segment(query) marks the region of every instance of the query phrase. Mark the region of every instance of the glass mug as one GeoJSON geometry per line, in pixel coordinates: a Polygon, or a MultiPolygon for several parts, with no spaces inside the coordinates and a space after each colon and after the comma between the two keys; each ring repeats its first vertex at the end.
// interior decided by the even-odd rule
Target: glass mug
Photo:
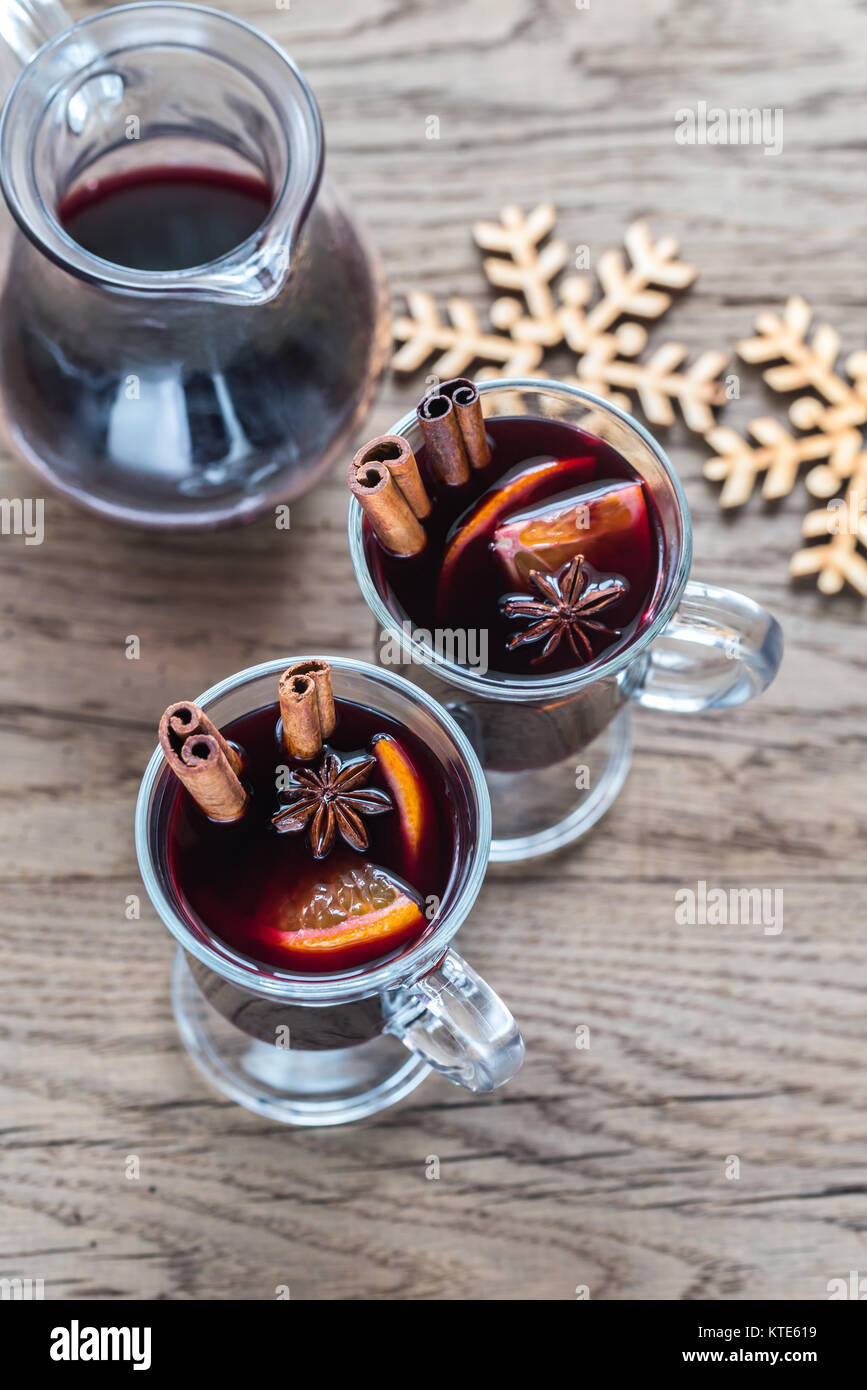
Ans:
{"type": "MultiPolygon", "coordinates": [[[[155,909],[179,943],[173,970],[172,995],[176,1020],[184,1046],[211,1083],[231,1099],[268,1118],[298,1125],[333,1125],[368,1116],[408,1095],[432,1070],[473,1092],[487,1092],[507,1082],[523,1061],[523,1041],[510,1011],[450,945],[471,910],[485,876],[491,833],[489,797],[479,763],[458,726],[427,694],[397,675],[358,661],[328,657],[337,698],[368,705],[407,727],[431,750],[447,773],[458,823],[458,859],[434,921],[421,939],[392,959],[328,975],[292,973],[256,963],[214,938],[186,907],[166,867],[166,831],[177,786],[158,747],[150,761],[140,787],[135,820],[136,849],[143,881],[155,909]],[[289,1047],[276,1043],[288,1036],[289,1047]]],[[[268,662],[242,671],[211,688],[196,701],[219,727],[274,702],[278,676],[295,657],[268,662]]]]}
{"type": "MultiPolygon", "coordinates": [[[[405,674],[447,708],[466,733],[482,763],[491,796],[493,821],[492,862],[514,863],[552,852],[582,836],[608,809],[622,788],[631,763],[631,706],[688,714],[741,703],[762,692],[776,675],[782,656],[782,633],[775,619],[746,595],[690,580],[692,528],[681,483],[661,447],[639,423],[610,403],[574,386],[540,379],[501,379],[478,383],[485,415],[526,415],[555,419],[601,437],[631,463],[654,496],[664,537],[664,571],[651,614],[625,649],[584,669],[518,679],[457,664],[424,632],[414,633],[410,616],[390,608],[371,571],[361,506],[350,500],[349,542],[356,579],[378,628],[377,660],[391,664],[399,651],[405,674]]],[[[390,433],[406,436],[414,450],[423,446],[414,410],[394,425],[390,433]]]]}
{"type": "Polygon", "coordinates": [[[0,306],[0,398],[15,451],[46,483],[108,519],[157,529],[210,527],[250,518],[309,489],[344,454],[369,405],[391,348],[385,281],[366,237],[323,173],[324,147],[320,114],[313,93],[290,59],[275,43],[240,20],[193,4],[135,4],[112,9],[74,23],[57,0],[0,0],[0,34],[23,67],[5,104],[0,133],[0,180],[15,224],[0,306]],[[244,178],[272,191],[261,225],[233,249],[203,264],[174,269],[138,269],[92,254],[64,230],[58,209],[92,183],[124,187],[148,171],[170,177],[173,166],[232,183],[244,178]]]}

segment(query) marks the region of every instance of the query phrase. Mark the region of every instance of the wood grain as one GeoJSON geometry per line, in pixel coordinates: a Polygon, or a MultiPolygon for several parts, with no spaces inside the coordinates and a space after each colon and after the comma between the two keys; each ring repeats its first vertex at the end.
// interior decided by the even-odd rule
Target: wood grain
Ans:
{"type": "MultiPolygon", "coordinates": [[[[370,627],[345,550],[343,470],[294,508],[290,533],[262,524],[190,542],[113,529],[49,497],[43,546],[0,536],[0,823],[3,929],[0,945],[0,1274],[45,1278],[47,1297],[270,1299],[282,1283],[299,1299],[571,1299],[583,1284],[594,1298],[825,1298],[827,1280],[867,1267],[864,894],[864,605],[791,588],[786,571],[807,502],[802,488],[771,513],[756,500],[737,521],[723,521],[701,472],[704,450],[675,426],[667,442],[686,485],[696,527],[695,576],[756,596],[782,620],[788,648],[779,680],[758,704],[698,720],[640,716],[634,770],[619,803],[581,848],[518,876],[489,877],[461,947],[510,1003],[527,1037],[527,1064],[509,1089],[480,1102],[433,1078],[393,1112],[338,1132],[284,1132],[210,1093],[181,1052],[168,1003],[171,942],[145,899],[140,922],[125,920],[126,895],[142,893],[131,840],[134,798],[162,707],[253,661],[312,648],[367,656],[370,627]],[[697,882],[784,888],[785,930],[676,926],[674,893],[697,882]],[[129,1154],[141,1158],[141,1180],[124,1177],[129,1154]],[[125,659],[128,635],[140,637],[141,660],[125,659]],[[440,1158],[440,1180],[425,1178],[429,1154],[440,1158]],[[590,1048],[575,1047],[579,1025],[590,1026],[590,1048]],[[740,1159],[740,1178],[726,1178],[727,1157],[740,1159]]],[[[411,284],[488,302],[468,224],[508,203],[558,202],[562,234],[599,255],[637,214],[677,236],[702,275],[660,328],[695,349],[729,346],[750,330],[755,311],[800,291],[842,332],[846,351],[862,346],[865,220],[862,106],[867,15],[857,3],[627,0],[581,8],[545,0],[472,0],[428,6],[350,0],[277,9],[255,0],[231,5],[286,45],[311,80],[324,110],[332,175],[353,195],[381,249],[396,302],[411,284]],[[696,103],[784,108],[785,150],[675,146],[674,111],[696,103]],[[440,141],[424,139],[428,115],[440,116],[440,141]]],[[[364,433],[384,433],[418,395],[418,384],[388,381],[364,433]]],[[[778,408],[753,369],[745,368],[728,423],[778,408]]],[[[0,488],[5,496],[32,496],[30,476],[4,457],[0,488]]]]}

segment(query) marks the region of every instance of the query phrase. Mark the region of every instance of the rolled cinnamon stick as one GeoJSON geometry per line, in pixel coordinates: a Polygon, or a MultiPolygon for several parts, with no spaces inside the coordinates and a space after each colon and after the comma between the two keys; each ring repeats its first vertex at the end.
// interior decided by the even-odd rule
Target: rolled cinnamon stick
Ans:
{"type": "Polygon", "coordinates": [[[419,427],[434,469],[443,482],[450,486],[457,486],[467,483],[470,475],[470,467],[457,412],[449,395],[440,388],[422,400],[417,409],[419,427]]]}
{"type": "Polygon", "coordinates": [[[290,666],[280,677],[278,687],[284,745],[289,756],[298,759],[310,759],[316,757],[322,748],[322,736],[315,678],[309,671],[299,671],[290,666]]]}
{"type": "Polygon", "coordinates": [[[295,663],[284,672],[284,676],[311,676],[314,682],[321,737],[326,740],[333,734],[336,724],[336,714],[333,694],[331,669],[327,661],[319,658],[295,663]]]}
{"type": "Polygon", "coordinates": [[[354,461],[349,465],[348,482],[350,490],[362,506],[381,543],[392,553],[402,556],[411,556],[420,553],[426,544],[426,534],[400,487],[384,463],[370,463],[357,470],[354,461]]]}
{"type": "Polygon", "coordinates": [[[446,384],[457,415],[465,449],[472,469],[485,468],[491,459],[490,447],[487,440],[480,394],[474,382],[468,379],[458,378],[446,384]]]}
{"type": "Polygon", "coordinates": [[[377,463],[384,464],[404,495],[416,517],[421,520],[430,515],[432,507],[413,452],[408,440],[402,436],[386,435],[375,438],[358,450],[353,459],[356,474],[367,465],[377,463]]]}
{"type": "Polygon", "coordinates": [[[424,398],[417,410],[419,425],[435,469],[449,485],[459,485],[468,481],[470,468],[479,469],[487,466],[491,457],[486,435],[479,390],[470,379],[456,378],[443,383],[424,398]]]}
{"type": "Polygon", "coordinates": [[[245,813],[249,799],[248,793],[239,780],[218,738],[209,734],[194,734],[185,739],[178,750],[168,732],[168,720],[161,720],[160,743],[168,765],[210,819],[221,821],[236,821],[245,813]]]}
{"type": "Polygon", "coordinates": [[[236,776],[241,774],[241,758],[238,752],[225,738],[202,709],[193,702],[187,701],[179,701],[169,706],[162,716],[160,724],[160,738],[162,743],[164,728],[167,735],[175,735],[171,742],[176,751],[180,752],[181,746],[188,737],[198,734],[207,735],[216,738],[236,776]]]}

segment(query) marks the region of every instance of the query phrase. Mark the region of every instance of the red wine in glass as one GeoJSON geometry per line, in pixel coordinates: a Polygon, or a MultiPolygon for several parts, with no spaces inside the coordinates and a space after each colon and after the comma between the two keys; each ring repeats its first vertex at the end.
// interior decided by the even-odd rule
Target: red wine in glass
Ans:
{"type": "Polygon", "coordinates": [[[369,707],[337,699],[335,731],[317,758],[302,762],[288,757],[279,735],[279,704],[263,707],[226,725],[221,732],[241,752],[243,781],[251,795],[247,811],[236,824],[211,821],[179,784],[166,823],[166,867],[176,896],[193,923],[225,945],[265,967],[296,973],[333,973],[377,963],[415,943],[431,926],[435,905],[445,894],[456,857],[457,823],[445,770],[431,752],[408,730],[369,707]],[[355,807],[369,801],[373,812],[360,811],[368,846],[360,852],[336,829],[331,847],[317,859],[316,818],[282,833],[274,818],[298,805],[296,777],[319,777],[330,768],[358,769],[355,807]]]}
{"type": "Polygon", "coordinates": [[[418,557],[395,557],[382,548],[365,518],[365,550],[375,582],[395,616],[423,629],[486,632],[489,669],[513,677],[552,675],[604,659],[626,646],[650,615],[663,572],[662,530],[651,491],[631,464],[603,439],[557,420],[529,417],[496,417],[485,421],[492,459],[462,486],[448,487],[438,481],[422,447],[416,457],[434,506],[426,527],[429,542],[418,557]],[[567,599],[570,580],[584,597],[580,623],[563,626],[554,643],[558,594],[567,599]]]}

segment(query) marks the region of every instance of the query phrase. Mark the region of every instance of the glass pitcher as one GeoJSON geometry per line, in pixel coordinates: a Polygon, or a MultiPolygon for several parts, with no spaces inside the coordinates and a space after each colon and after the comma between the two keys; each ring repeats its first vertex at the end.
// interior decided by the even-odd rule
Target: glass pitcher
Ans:
{"type": "MultiPolygon", "coordinates": [[[[371,401],[390,343],[384,280],[365,237],[323,174],[323,127],[312,91],[287,55],[264,35],[224,13],[188,4],[128,4],[73,24],[57,0],[0,0],[0,33],[24,67],[5,103],[0,130],[3,195],[15,221],[0,307],[0,398],[15,449],[46,483],[108,518],[154,528],[210,527],[251,517],[308,489],[345,449],[371,401]],[[190,169],[214,183],[263,189],[260,223],[240,243],[199,265],[120,263],[95,253],[65,231],[62,210],[74,200],[157,175],[178,180],[190,169]]],[[[160,214],[146,209],[134,231],[145,243],[160,214]]],[[[208,209],[203,206],[197,230],[209,234],[208,209]]]]}

